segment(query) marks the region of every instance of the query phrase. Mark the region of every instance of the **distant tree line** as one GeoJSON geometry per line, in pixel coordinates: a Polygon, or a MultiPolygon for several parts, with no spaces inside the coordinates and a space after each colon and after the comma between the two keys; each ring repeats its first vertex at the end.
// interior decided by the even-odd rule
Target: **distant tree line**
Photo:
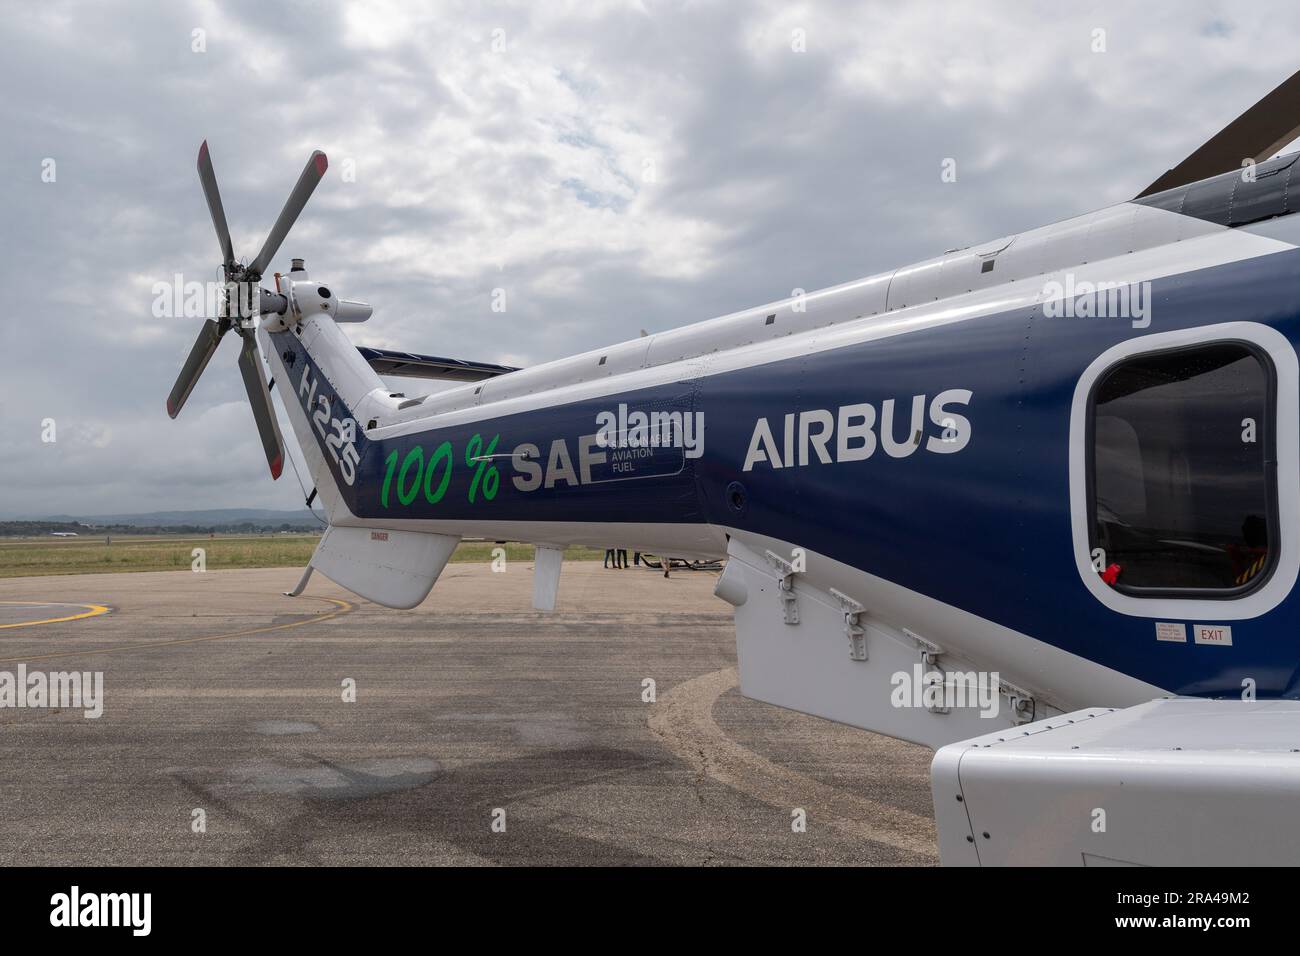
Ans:
{"type": "Polygon", "coordinates": [[[243,534],[274,533],[282,531],[299,532],[318,532],[322,529],[318,523],[260,523],[249,521],[212,525],[180,525],[150,526],[117,524],[93,525],[77,522],[15,520],[11,521],[0,521],[0,537],[36,537],[68,532],[87,537],[109,535],[118,536],[141,535],[169,535],[186,536],[216,534],[243,534]]]}

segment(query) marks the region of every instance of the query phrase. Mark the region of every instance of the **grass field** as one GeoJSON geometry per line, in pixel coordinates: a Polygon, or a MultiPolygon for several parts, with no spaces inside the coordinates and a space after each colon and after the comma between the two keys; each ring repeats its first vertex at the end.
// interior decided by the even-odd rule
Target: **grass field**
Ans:
{"type": "MultiPolygon", "coordinates": [[[[0,540],[0,578],[27,576],[191,569],[194,549],[204,548],[207,570],[273,567],[304,567],[310,558],[319,538],[310,534],[278,534],[274,535],[203,537],[141,536],[115,537],[110,545],[102,538],[0,540]]],[[[489,562],[496,544],[491,542],[464,542],[455,551],[452,562],[489,562]]],[[[595,560],[603,558],[604,551],[576,546],[568,549],[565,557],[571,560],[595,560]]],[[[505,544],[508,561],[533,559],[533,545],[505,544]]]]}

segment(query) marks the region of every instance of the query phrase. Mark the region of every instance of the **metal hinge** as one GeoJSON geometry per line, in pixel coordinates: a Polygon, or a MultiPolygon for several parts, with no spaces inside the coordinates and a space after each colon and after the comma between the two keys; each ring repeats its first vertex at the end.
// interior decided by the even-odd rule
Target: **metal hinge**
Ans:
{"type": "Polygon", "coordinates": [[[1015,724],[1029,723],[1035,719],[1036,701],[1032,693],[1020,687],[999,678],[999,692],[1007,697],[1012,713],[1012,719],[1015,724]]]}
{"type": "Polygon", "coordinates": [[[938,665],[939,658],[947,652],[942,647],[924,638],[907,628],[903,628],[903,634],[915,643],[919,652],[922,663],[929,665],[938,665]]]}
{"type": "MultiPolygon", "coordinates": [[[[908,629],[904,628],[902,633],[914,642],[918,650],[921,663],[926,667],[930,667],[940,675],[941,682],[946,684],[947,676],[940,663],[940,659],[946,652],[942,647],[920,636],[908,629]]],[[[949,714],[949,708],[940,705],[927,707],[928,712],[938,714],[949,714]]]]}
{"type": "Polygon", "coordinates": [[[833,588],[828,591],[838,602],[843,613],[845,633],[849,643],[849,656],[852,661],[866,661],[868,657],[865,638],[865,629],[860,623],[860,616],[865,610],[862,604],[833,588]]]}
{"type": "Polygon", "coordinates": [[[796,572],[791,563],[770,550],[765,552],[766,559],[778,573],[778,598],[781,602],[784,622],[788,625],[794,625],[799,623],[799,615],[793,579],[796,572]]]}

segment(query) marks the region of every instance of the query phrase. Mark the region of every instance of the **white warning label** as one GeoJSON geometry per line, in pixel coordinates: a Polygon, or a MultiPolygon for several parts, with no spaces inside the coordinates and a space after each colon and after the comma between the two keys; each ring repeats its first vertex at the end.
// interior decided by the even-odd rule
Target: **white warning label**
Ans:
{"type": "Polygon", "coordinates": [[[1185,625],[1181,623],[1155,622],[1156,640],[1161,641],[1178,642],[1187,643],[1187,638],[1185,625]]]}

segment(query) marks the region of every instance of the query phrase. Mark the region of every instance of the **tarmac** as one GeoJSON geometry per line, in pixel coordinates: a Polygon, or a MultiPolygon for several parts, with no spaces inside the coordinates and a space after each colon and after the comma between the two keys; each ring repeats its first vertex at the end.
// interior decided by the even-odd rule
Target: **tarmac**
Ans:
{"type": "Polygon", "coordinates": [[[296,569],[79,575],[0,579],[0,692],[5,673],[102,672],[101,716],[86,717],[86,707],[0,707],[0,865],[934,865],[937,861],[927,749],[746,699],[738,692],[731,608],[711,595],[715,573],[603,569],[599,562],[569,562],[564,566],[556,612],[531,610],[531,562],[514,561],[500,574],[485,564],[450,564],[423,606],[396,612],[359,599],[317,574],[299,599],[284,597],[301,573],[296,569]]]}

